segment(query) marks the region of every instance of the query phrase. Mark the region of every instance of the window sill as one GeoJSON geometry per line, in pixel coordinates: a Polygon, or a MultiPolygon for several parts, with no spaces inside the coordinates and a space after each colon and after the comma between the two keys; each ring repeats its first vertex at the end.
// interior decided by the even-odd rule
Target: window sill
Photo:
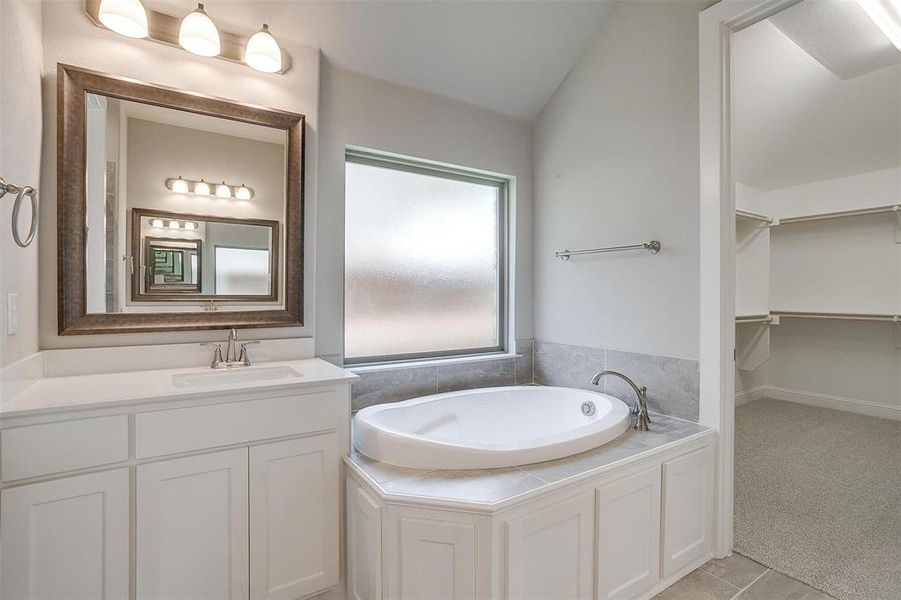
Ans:
{"type": "Polygon", "coordinates": [[[523,356],[522,354],[506,352],[501,353],[463,356],[421,360],[354,366],[345,366],[344,368],[354,373],[360,373],[406,369],[421,367],[461,364],[476,362],[483,362],[516,358],[523,356]]]}

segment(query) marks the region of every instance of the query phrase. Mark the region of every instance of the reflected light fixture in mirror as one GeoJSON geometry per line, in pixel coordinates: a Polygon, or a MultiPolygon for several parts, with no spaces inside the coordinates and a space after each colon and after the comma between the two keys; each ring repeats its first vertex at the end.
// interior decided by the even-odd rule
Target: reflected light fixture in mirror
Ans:
{"type": "Polygon", "coordinates": [[[280,71],[282,66],[281,50],[278,44],[270,32],[267,24],[263,24],[262,28],[251,37],[248,41],[245,50],[244,60],[247,65],[259,71],[267,73],[274,73],[280,71]]]}
{"type": "Polygon", "coordinates": [[[189,231],[193,231],[197,229],[197,224],[189,221],[185,223],[184,229],[189,231]]]}
{"type": "Polygon", "coordinates": [[[180,193],[188,193],[189,191],[188,183],[180,176],[171,182],[171,188],[173,192],[180,193]]]}
{"type": "Polygon", "coordinates": [[[133,38],[144,38],[148,36],[148,23],[146,10],[140,0],[102,0],[99,8],[98,17],[101,23],[111,30],[122,35],[133,38]]]}
{"type": "Polygon", "coordinates": [[[216,190],[215,195],[219,198],[231,198],[231,190],[229,186],[223,181],[223,182],[216,186],[216,190]]]}
{"type": "Polygon", "coordinates": [[[206,196],[210,195],[210,188],[208,184],[201,178],[201,181],[196,183],[194,187],[194,194],[206,196]]]}
{"type": "Polygon", "coordinates": [[[155,228],[163,228],[164,225],[162,219],[155,219],[151,221],[151,226],[155,228]]]}
{"type": "Polygon", "coordinates": [[[175,220],[171,220],[168,225],[169,229],[175,230],[180,229],[180,223],[175,220]]]}
{"type": "Polygon", "coordinates": [[[868,16],[877,26],[896,48],[901,52],[901,0],[857,0],[858,4],[868,16]]]}
{"type": "Polygon", "coordinates": [[[197,9],[185,16],[181,24],[179,32],[179,45],[190,52],[202,56],[211,57],[219,55],[221,50],[219,33],[217,28],[204,9],[204,5],[199,3],[197,9]]]}
{"type": "Polygon", "coordinates": [[[243,184],[236,190],[235,195],[236,199],[241,200],[250,200],[252,197],[252,191],[248,188],[243,184]]]}

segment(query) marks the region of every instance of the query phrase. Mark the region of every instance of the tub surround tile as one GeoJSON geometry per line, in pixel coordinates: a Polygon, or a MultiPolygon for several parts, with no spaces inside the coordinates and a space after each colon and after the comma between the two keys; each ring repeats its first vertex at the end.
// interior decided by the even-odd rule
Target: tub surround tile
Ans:
{"type": "Polygon", "coordinates": [[[586,452],[552,461],[499,469],[457,470],[416,470],[381,463],[354,451],[348,459],[351,468],[362,472],[377,483],[385,493],[416,498],[428,498],[440,501],[479,504],[495,504],[506,501],[515,496],[535,491],[563,480],[584,475],[620,461],[626,460],[664,445],[710,430],[697,424],[661,415],[652,415],[653,422],[651,432],[636,432],[630,428],[614,441],[586,452]]]}
{"type": "Polygon", "coordinates": [[[429,472],[429,470],[409,467],[403,467],[382,462],[372,459],[353,448],[349,456],[349,460],[359,466],[372,480],[381,485],[394,480],[415,477],[429,472]]]}
{"type": "Polygon", "coordinates": [[[515,351],[517,355],[515,358],[515,373],[514,384],[519,385],[532,384],[534,379],[533,370],[534,342],[530,339],[516,340],[515,351]]]}
{"type": "Polygon", "coordinates": [[[389,493],[425,497],[431,497],[465,502],[493,504],[505,499],[539,489],[547,483],[517,468],[511,468],[445,471],[433,471],[417,476],[388,482],[382,487],[389,493]]]}
{"type": "Polygon", "coordinates": [[[595,391],[599,391],[597,387],[591,385],[591,377],[597,372],[605,368],[604,350],[586,347],[546,342],[535,340],[534,345],[534,383],[550,386],[556,386],[577,388],[595,391]]]}
{"type": "MultiPolygon", "coordinates": [[[[686,419],[697,420],[699,415],[699,365],[698,361],[611,350],[607,350],[605,359],[606,369],[622,372],[635,381],[638,385],[647,387],[648,403],[650,410],[686,419]]],[[[634,391],[623,381],[613,376],[604,379],[606,393],[626,401],[634,405],[635,399],[634,391]]]]}
{"type": "Polygon", "coordinates": [[[621,399],[634,407],[636,395],[625,382],[613,377],[604,377],[601,387],[591,386],[590,381],[595,373],[605,369],[619,371],[633,379],[637,384],[647,386],[649,408],[653,411],[695,421],[699,418],[699,361],[604,349],[600,349],[534,340],[534,382],[543,385],[571,387],[604,392],[621,399]]]}
{"type": "Polygon", "coordinates": [[[437,393],[479,388],[515,385],[515,358],[485,361],[460,363],[437,366],[437,393]]]}
{"type": "Polygon", "coordinates": [[[433,366],[402,368],[359,372],[360,379],[352,384],[352,410],[358,410],[371,405],[404,400],[437,393],[437,367],[433,366]]]}

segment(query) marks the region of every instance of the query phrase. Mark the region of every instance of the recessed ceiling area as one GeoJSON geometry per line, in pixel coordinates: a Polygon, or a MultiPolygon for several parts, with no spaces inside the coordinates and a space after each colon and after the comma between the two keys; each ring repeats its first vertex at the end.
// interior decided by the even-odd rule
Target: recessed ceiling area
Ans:
{"type": "MultiPolygon", "coordinates": [[[[266,21],[277,39],[320,48],[328,64],[420,90],[442,95],[518,118],[531,120],[536,116],[587,47],[593,34],[598,30],[610,6],[610,2],[561,0],[460,2],[390,1],[377,0],[345,2],[300,1],[220,2],[207,4],[206,11],[221,29],[248,36],[266,21]]],[[[176,16],[189,13],[196,5],[188,0],[152,0],[145,3],[148,8],[176,16]]]]}
{"type": "Polygon", "coordinates": [[[901,54],[855,0],[807,0],[771,17],[770,22],[802,49],[841,79],[848,79],[886,67],[901,63],[901,54]]]}
{"type": "MultiPolygon", "coordinates": [[[[843,80],[781,30],[771,18],[738,32],[733,38],[733,170],[736,181],[766,191],[901,166],[901,63],[873,70],[843,80]]],[[[899,54],[876,27],[870,34],[899,54]]],[[[834,37],[849,37],[855,25],[850,21],[844,34],[834,37]]],[[[809,0],[789,10],[805,11],[809,0]]],[[[845,42],[847,48],[865,44],[845,42]]],[[[857,4],[853,2],[830,2],[834,4],[857,4]]],[[[822,23],[825,29],[832,31],[832,27],[822,23]]]]}

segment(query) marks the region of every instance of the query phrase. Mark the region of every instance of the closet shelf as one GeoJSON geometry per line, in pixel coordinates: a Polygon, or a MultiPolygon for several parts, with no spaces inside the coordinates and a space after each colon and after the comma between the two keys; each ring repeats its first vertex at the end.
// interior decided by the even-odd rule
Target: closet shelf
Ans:
{"type": "Polygon", "coordinates": [[[771,314],[783,318],[817,319],[836,320],[875,321],[901,323],[901,315],[887,314],[844,313],[822,312],[790,311],[772,311],[771,314]]]}
{"type": "Polygon", "coordinates": [[[742,218],[746,219],[759,221],[764,222],[770,224],[774,224],[774,218],[762,214],[744,210],[736,209],[735,214],[737,218],[742,218]]]}
{"type": "Polygon", "coordinates": [[[774,322],[774,316],[770,314],[761,314],[759,315],[736,315],[735,322],[737,324],[766,324],[774,322]]]}
{"type": "Polygon", "coordinates": [[[850,217],[886,213],[899,213],[901,210],[901,205],[896,204],[890,205],[852,210],[823,213],[782,218],[778,222],[780,225],[805,222],[836,219],[850,217]]]}

